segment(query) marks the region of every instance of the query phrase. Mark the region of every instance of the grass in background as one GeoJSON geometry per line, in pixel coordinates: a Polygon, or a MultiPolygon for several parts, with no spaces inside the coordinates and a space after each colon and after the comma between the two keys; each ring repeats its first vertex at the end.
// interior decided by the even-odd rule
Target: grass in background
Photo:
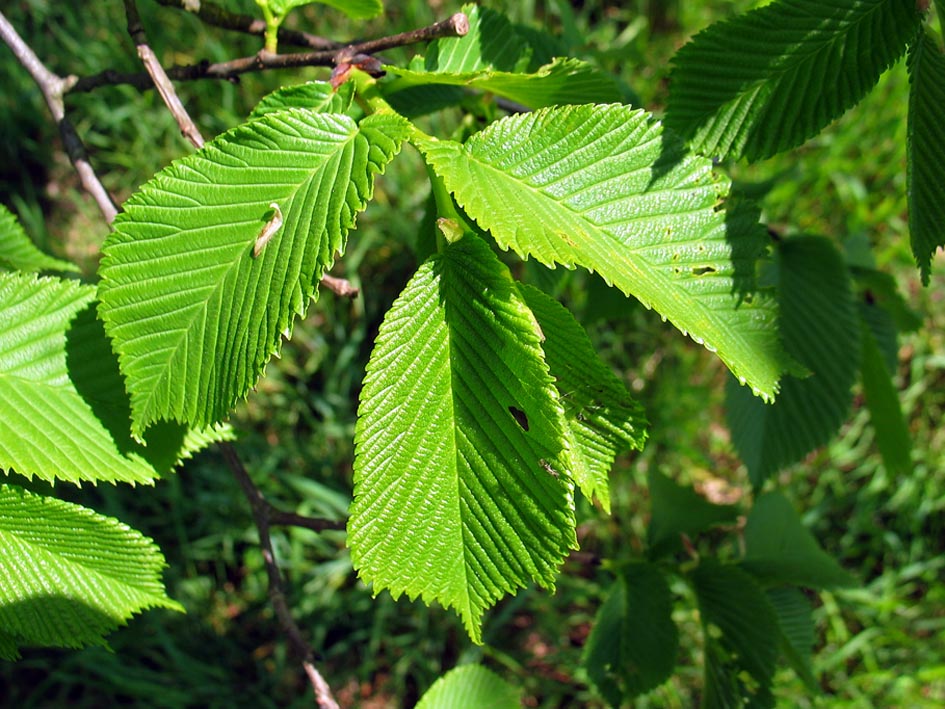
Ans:
{"type": "MultiPolygon", "coordinates": [[[[919,288],[907,246],[904,189],[905,76],[899,66],[867,101],[809,144],[754,167],[730,166],[733,176],[745,185],[775,180],[762,201],[767,219],[783,228],[826,234],[841,243],[870,244],[878,265],[893,272],[913,305],[927,316],[924,330],[906,340],[899,356],[902,399],[916,444],[916,472],[906,480],[889,478],[874,448],[866,411],[857,405],[838,440],[781,476],[783,486],[823,544],[865,583],[862,589],[824,597],[816,612],[819,669],[829,706],[936,706],[945,701],[945,437],[939,425],[945,406],[945,279],[941,265],[928,289],[919,288]]],[[[586,318],[593,341],[645,405],[653,428],[644,453],[622,459],[613,476],[613,517],[607,517],[579,501],[581,550],[565,563],[555,595],[531,589],[501,603],[486,620],[484,648],[472,646],[454,615],[382,593],[376,600],[354,576],[341,534],[284,530],[273,540],[288,578],[289,602],[320,655],[317,661],[345,706],[409,706],[444,670],[462,661],[481,660],[526,689],[529,707],[603,707],[583,681],[579,656],[610,577],[600,561],[639,551],[648,513],[645,472],[653,467],[679,480],[739,493],[749,486],[724,429],[723,392],[726,371],[716,358],[628,299],[602,289],[597,279],[574,272],[558,285],[563,299],[586,318]]],[[[154,536],[168,558],[167,588],[189,613],[147,612],[110,638],[111,649],[30,651],[19,664],[0,666],[0,684],[12,706],[144,704],[151,706],[309,706],[311,702],[268,604],[264,571],[247,507],[221,459],[211,450],[153,489],[106,487],[59,491],[154,536]]],[[[336,270],[363,288],[354,302],[322,294],[248,402],[234,414],[238,449],[265,494],[275,503],[305,513],[343,519],[351,496],[352,437],[361,378],[381,318],[416,265],[409,249],[423,217],[426,185],[422,166],[407,146],[378,186],[336,270]]],[[[665,103],[669,59],[686,38],[714,20],[757,2],[487,2],[521,21],[559,30],[576,55],[595,59],[619,76],[649,109],[665,103]]],[[[60,154],[50,148],[54,134],[38,94],[6,54],[0,62],[0,119],[9,129],[0,144],[26,171],[0,173],[1,192],[39,243],[79,261],[91,278],[106,229],[60,154]]],[[[70,114],[112,193],[122,199],[169,161],[191,151],[158,99],[123,87],[68,98],[70,114]]],[[[138,70],[118,1],[85,4],[80,15],[68,5],[21,0],[5,13],[56,72],[85,74],[109,68],[138,70]]],[[[166,63],[252,54],[260,42],[198,24],[191,18],[140,0],[151,42],[166,63]]],[[[260,97],[281,83],[326,76],[325,69],[246,76],[239,85],[209,82],[180,85],[181,96],[208,138],[238,123],[260,97]]],[[[387,17],[355,27],[323,7],[292,21],[330,37],[374,36],[429,23],[458,9],[459,3],[409,1],[388,4],[387,17]]],[[[702,681],[698,622],[685,585],[676,584],[683,650],[677,675],[638,706],[691,707],[702,681]]],[[[784,705],[808,705],[807,692],[784,670],[776,691],[784,705]]],[[[549,278],[531,263],[522,269],[524,277],[549,278]]],[[[254,14],[252,0],[227,5],[254,14]]],[[[407,48],[388,57],[399,62],[414,52],[407,48]]]]}

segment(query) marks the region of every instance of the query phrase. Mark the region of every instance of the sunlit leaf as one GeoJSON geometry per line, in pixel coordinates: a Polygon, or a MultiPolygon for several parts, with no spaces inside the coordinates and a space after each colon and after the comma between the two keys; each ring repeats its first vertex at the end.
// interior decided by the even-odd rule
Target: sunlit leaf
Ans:
{"type": "Polygon", "coordinates": [[[604,106],[573,106],[542,110],[497,121],[461,145],[451,141],[417,138],[413,139],[462,208],[504,248],[510,248],[522,256],[530,256],[547,265],[583,266],[655,310],[682,330],[717,353],[731,370],[761,396],[774,398],[780,373],[793,365],[780,348],[773,299],[755,287],[755,263],[766,247],[767,237],[752,209],[720,206],[728,191],[728,182],[713,172],[711,162],[685,153],[645,112],[618,105],[604,106]]]}
{"type": "Polygon", "coordinates": [[[540,324],[544,337],[542,348],[563,403],[569,443],[573,456],[572,474],[584,495],[590,499],[597,497],[605,511],[610,512],[609,472],[618,453],[631,448],[641,451],[646,437],[646,420],[642,408],[628,393],[625,386],[600,359],[587,335],[570,312],[556,301],[533,287],[521,286],[521,293],[540,324]]]}
{"type": "Polygon", "coordinates": [[[305,312],[319,279],[345,245],[347,233],[372,195],[374,178],[397,153],[407,127],[404,119],[391,115],[372,115],[358,124],[348,116],[292,109],[271,113],[236,128],[211,141],[204,148],[161,171],[126,203],[103,247],[99,310],[118,355],[131,397],[134,432],[139,433],[151,422],[164,419],[204,426],[222,420],[256,382],[270,356],[279,350],[283,333],[290,333],[295,316],[305,312]],[[260,252],[263,234],[268,241],[260,252]]]}
{"type": "Polygon", "coordinates": [[[79,271],[78,267],[73,263],[50,256],[38,249],[30,239],[12,213],[0,203],[0,270],[16,270],[30,272],[37,272],[46,270],[65,271],[79,271]]]}
{"type": "Polygon", "coordinates": [[[570,58],[557,58],[531,73],[503,72],[490,69],[459,73],[436,72],[432,73],[413,71],[392,66],[384,67],[388,72],[401,78],[396,87],[407,90],[412,87],[433,84],[463,86],[493,93],[532,109],[556,105],[619,101],[620,95],[614,81],[595,67],[583,61],[570,58]]]}
{"type": "Polygon", "coordinates": [[[249,117],[250,120],[258,118],[269,113],[294,108],[298,108],[327,113],[344,113],[350,105],[353,95],[353,85],[349,82],[343,83],[336,91],[329,82],[315,81],[283,87],[265,96],[254,108],[249,117]]]}
{"type": "Polygon", "coordinates": [[[521,705],[521,689],[514,687],[493,672],[480,665],[462,665],[451,670],[437,680],[416,704],[416,709],[453,709],[458,706],[467,709],[519,709],[521,705]]]}
{"type": "Polygon", "coordinates": [[[347,532],[352,559],[362,578],[379,590],[437,601],[458,611],[473,641],[480,642],[482,613],[505,595],[533,581],[551,588],[558,566],[575,543],[573,493],[562,409],[543,358],[537,324],[506,269],[481,239],[469,233],[423,264],[387,313],[366,371],[356,431],[355,488],[347,532]]]}
{"type": "Polygon", "coordinates": [[[375,17],[383,12],[383,0],[266,0],[266,3],[274,14],[280,18],[285,17],[292,9],[316,3],[325,5],[341,11],[348,16],[354,19],[369,19],[375,17]]]}

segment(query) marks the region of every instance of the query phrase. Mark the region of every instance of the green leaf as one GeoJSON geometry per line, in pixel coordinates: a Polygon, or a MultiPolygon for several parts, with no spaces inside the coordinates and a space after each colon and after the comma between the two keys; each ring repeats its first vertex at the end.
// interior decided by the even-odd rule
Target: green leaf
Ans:
{"type": "Polygon", "coordinates": [[[778,655],[779,630],[775,613],[766,595],[751,576],[737,567],[722,564],[712,559],[704,559],[692,573],[691,578],[697,598],[701,616],[707,635],[713,636],[712,626],[720,632],[720,642],[737,664],[751,675],[762,689],[770,687],[778,655]]]}
{"type": "Polygon", "coordinates": [[[353,19],[369,19],[375,17],[383,12],[383,5],[382,0],[265,0],[271,11],[281,20],[293,9],[306,5],[317,3],[329,6],[342,12],[353,19]]]}
{"type": "Polygon", "coordinates": [[[168,419],[204,426],[223,419],[256,382],[270,356],[279,350],[283,333],[290,333],[294,315],[304,314],[319,279],[345,245],[347,231],[372,195],[374,179],[398,151],[407,126],[405,119],[390,115],[371,115],[358,124],[347,116],[294,109],[272,113],[233,129],[160,172],[127,202],[103,248],[100,313],[117,352],[131,397],[135,434],[152,421],[168,419]]]}
{"type": "Polygon", "coordinates": [[[864,324],[862,331],[862,353],[861,376],[866,402],[876,437],[876,443],[888,471],[905,476],[913,471],[911,456],[912,441],[902,410],[898,395],[878,344],[870,329],[864,324]]]}
{"type": "Polygon", "coordinates": [[[52,257],[39,250],[33,243],[23,229],[12,212],[0,203],[0,269],[34,272],[49,270],[78,272],[78,266],[70,262],[52,257]]]}
{"type": "Polygon", "coordinates": [[[150,428],[145,435],[146,446],[130,438],[130,405],[118,368],[118,364],[94,309],[95,288],[59,279],[0,273],[0,406],[5,424],[0,428],[0,469],[46,480],[148,483],[170,472],[182,460],[212,441],[231,436],[229,429],[211,429],[204,432],[189,432],[178,424],[164,424],[150,428]]]}
{"type": "Polygon", "coordinates": [[[350,106],[353,95],[353,84],[346,82],[339,87],[336,92],[328,82],[315,81],[280,88],[266,96],[255,106],[248,119],[253,120],[274,112],[293,108],[306,109],[321,113],[345,113],[350,106]]]}
{"type": "Polygon", "coordinates": [[[895,0],[779,0],[705,29],[675,55],[665,125],[683,135],[697,152],[718,157],[746,157],[752,162],[801,144],[862,99],[877,82],[881,74],[903,55],[918,30],[922,18],[911,1],[895,0]]]}
{"type": "Polygon", "coordinates": [[[518,709],[521,705],[521,689],[514,687],[493,672],[480,665],[464,665],[451,670],[437,680],[416,704],[416,709],[452,709],[457,706],[466,709],[518,709]]]}
{"type": "Polygon", "coordinates": [[[0,586],[0,659],[15,659],[21,646],[60,646],[76,648],[92,644],[104,644],[103,635],[124,624],[131,615],[149,608],[160,607],[183,611],[181,606],[167,597],[160,578],[165,562],[156,545],[149,539],[114,519],[99,515],[81,506],[34,494],[14,486],[0,484],[0,578],[5,579],[0,586]]]}
{"type": "Polygon", "coordinates": [[[782,380],[780,397],[773,405],[763,405],[731,382],[727,390],[727,417],[734,445],[748,469],[753,484],[757,489],[773,472],[799,460],[810,451],[830,440],[847,416],[852,398],[851,390],[860,364],[860,327],[849,274],[841,256],[831,242],[821,237],[797,236],[779,243],[778,260],[780,323],[785,349],[813,373],[805,379],[789,377],[782,380]]]}
{"type": "Polygon", "coordinates": [[[701,704],[702,709],[732,709],[743,705],[738,677],[738,668],[730,660],[718,640],[712,637],[706,637],[705,642],[704,677],[704,692],[701,704]]]}
{"type": "Polygon", "coordinates": [[[695,535],[721,524],[733,524],[741,512],[736,505],[720,505],[711,503],[690,487],[683,487],[661,473],[651,469],[647,474],[651,511],[651,517],[647,532],[647,541],[650,559],[656,559],[680,548],[680,535],[695,535]]]}
{"type": "Polygon", "coordinates": [[[921,272],[923,284],[928,285],[931,271],[931,258],[936,249],[945,246],[945,143],[945,127],[941,119],[941,108],[945,103],[945,55],[927,31],[923,31],[912,45],[907,64],[910,81],[910,92],[907,137],[907,186],[910,235],[913,253],[921,272]]]}
{"type": "Polygon", "coordinates": [[[394,66],[385,66],[386,71],[399,77],[399,81],[394,85],[399,91],[429,84],[439,84],[463,86],[493,93],[532,109],[556,105],[590,103],[595,101],[612,102],[620,99],[620,94],[614,81],[595,67],[581,60],[570,58],[556,58],[550,63],[539,68],[534,73],[502,72],[491,69],[457,73],[415,71],[394,66]]]}
{"type": "Polygon", "coordinates": [[[641,695],[660,685],[670,677],[675,666],[679,642],[677,627],[672,619],[672,598],[667,581],[658,567],[648,563],[633,563],[624,569],[613,586],[610,594],[598,613],[585,649],[583,663],[591,680],[604,697],[614,706],[619,706],[627,699],[641,695]]]}
{"type": "Polygon", "coordinates": [[[600,359],[587,335],[568,310],[556,301],[535,288],[522,285],[519,290],[538,321],[545,338],[541,345],[564,407],[567,437],[573,456],[573,477],[588,500],[597,497],[605,511],[610,512],[609,473],[617,454],[627,449],[642,450],[646,437],[646,421],[642,408],[629,394],[623,384],[600,359]]]}
{"type": "Polygon", "coordinates": [[[356,431],[355,488],[347,532],[352,559],[362,578],[379,590],[437,601],[458,611],[473,641],[480,642],[481,614],[504,595],[533,581],[552,588],[557,567],[575,543],[573,492],[562,410],[542,354],[537,324],[506,269],[481,238],[467,234],[424,263],[387,313],[366,371],[356,431]]]}
{"type": "Polygon", "coordinates": [[[810,692],[817,694],[820,690],[817,680],[813,673],[811,662],[815,631],[810,602],[799,589],[791,587],[780,587],[767,590],[767,595],[777,616],[782,637],[781,650],[791,667],[806,686],[810,692]]]}
{"type": "Polygon", "coordinates": [[[469,20],[469,32],[463,36],[438,39],[429,46],[422,60],[418,57],[406,68],[393,65],[385,66],[385,70],[398,78],[388,89],[397,93],[432,84],[464,86],[492,93],[533,109],[553,105],[611,102],[619,101],[621,97],[614,78],[582,60],[549,56],[548,41],[539,33],[516,27],[502,13],[472,5],[466,5],[462,7],[469,20]]]}
{"type": "MultiPolygon", "coordinates": [[[[922,319],[909,305],[898,289],[897,281],[891,274],[874,269],[859,267],[850,267],[850,273],[854,278],[859,291],[870,306],[873,314],[865,317],[874,335],[885,345],[888,337],[881,335],[881,331],[890,330],[904,333],[917,331],[922,325],[922,319]],[[877,329],[875,320],[881,313],[891,319],[892,327],[886,324],[877,329]]],[[[890,367],[894,367],[897,346],[893,341],[892,360],[886,359],[890,367]]],[[[864,311],[861,307],[860,312],[862,316],[864,311]]]]}
{"type": "Polygon", "coordinates": [[[779,343],[773,299],[754,288],[754,264],[766,247],[767,237],[752,209],[718,209],[728,190],[728,181],[712,172],[710,161],[689,155],[667,137],[647,113],[619,105],[602,106],[569,106],[498,120],[463,144],[415,137],[414,141],[465,211],[502,246],[547,265],[583,266],[635,297],[718,354],[730,369],[756,392],[769,399],[775,395],[780,373],[791,366],[779,343]]]}
{"type": "Polygon", "coordinates": [[[823,551],[810,533],[804,526],[786,498],[780,492],[769,492],[758,497],[748,516],[744,534],[746,550],[741,566],[767,585],[789,584],[821,589],[851,586],[856,582],[834,559],[823,551]]]}
{"type": "MultiPolygon", "coordinates": [[[[433,72],[459,74],[488,69],[506,72],[523,72],[528,70],[532,51],[527,41],[522,37],[504,14],[478,5],[464,4],[460,10],[468,17],[469,29],[465,36],[440,38],[430,43],[423,56],[422,67],[426,72],[433,72]]],[[[411,68],[419,70],[421,66],[411,61],[411,68]]]]}

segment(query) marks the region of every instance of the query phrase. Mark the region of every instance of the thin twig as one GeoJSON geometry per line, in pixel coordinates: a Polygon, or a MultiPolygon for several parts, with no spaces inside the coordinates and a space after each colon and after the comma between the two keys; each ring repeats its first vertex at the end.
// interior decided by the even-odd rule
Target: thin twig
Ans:
{"type": "MultiPolygon", "coordinates": [[[[203,62],[195,64],[173,66],[165,71],[172,80],[184,81],[207,79],[235,80],[243,73],[267,70],[315,66],[335,66],[338,60],[358,54],[368,55],[398,46],[403,46],[440,37],[462,36],[468,32],[469,27],[468,18],[462,13],[456,13],[449,19],[427,27],[391,36],[348,45],[338,49],[286,54],[273,54],[263,50],[254,55],[220,63],[203,62]]],[[[123,73],[107,70],[101,73],[79,79],[71,89],[77,92],[85,92],[104,85],[128,84],[140,90],[146,90],[154,86],[149,75],[140,73],[123,73]]]]}
{"type": "Polygon", "coordinates": [[[346,526],[344,521],[310,517],[294,513],[281,510],[268,503],[269,507],[268,514],[270,525],[275,526],[292,526],[310,529],[317,532],[330,530],[335,531],[340,531],[344,530],[346,526]]]}
{"type": "Polygon", "coordinates": [[[467,16],[462,12],[456,13],[446,20],[435,23],[429,26],[390,36],[362,42],[350,45],[342,50],[351,54],[365,54],[370,55],[396,47],[406,46],[443,37],[464,36],[469,32],[469,21],[467,16]]]}
{"type": "Polygon", "coordinates": [[[359,293],[359,289],[353,285],[346,279],[336,277],[326,274],[321,277],[320,284],[340,297],[355,298],[359,293]]]}
{"type": "Polygon", "coordinates": [[[220,447],[228,466],[241,487],[250,505],[260,539],[260,545],[268,576],[270,600],[292,649],[302,660],[303,667],[313,688],[317,704],[322,709],[339,709],[326,682],[314,665],[313,650],[303,637],[299,628],[292,616],[286,600],[280,571],[275,558],[270,532],[270,517],[271,507],[260,491],[255,485],[232,446],[227,442],[220,442],[220,447]]]}
{"type": "MultiPolygon", "coordinates": [[[[204,23],[222,28],[264,37],[266,27],[265,21],[248,15],[234,13],[213,2],[189,0],[156,0],[161,5],[180,9],[195,15],[204,23]]],[[[345,45],[307,33],[280,27],[278,32],[279,43],[300,47],[305,47],[315,50],[336,50],[345,45]]]]}
{"type": "Polygon", "coordinates": [[[31,49],[22,39],[1,11],[0,13],[0,36],[13,52],[18,61],[29,73],[40,89],[59,130],[66,151],[78,174],[83,187],[93,198],[108,224],[112,223],[117,213],[117,207],[97,176],[90,162],[85,147],[71,123],[65,115],[63,96],[77,80],[73,76],[62,78],[48,70],[31,49]]]}
{"type": "Polygon", "coordinates": [[[124,0],[128,32],[136,46],[138,55],[167,107],[174,117],[184,136],[199,150],[204,144],[203,137],[180,100],[171,82],[159,61],[147,42],[147,37],[139,16],[135,0],[124,0]]]}

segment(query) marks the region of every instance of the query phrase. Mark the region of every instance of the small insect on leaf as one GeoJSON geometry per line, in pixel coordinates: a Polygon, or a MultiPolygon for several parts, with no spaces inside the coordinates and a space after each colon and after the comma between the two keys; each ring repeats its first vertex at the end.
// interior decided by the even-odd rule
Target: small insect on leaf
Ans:
{"type": "Polygon", "coordinates": [[[560,474],[546,461],[543,459],[539,459],[539,464],[544,470],[558,480],[560,474]]]}
{"type": "Polygon", "coordinates": [[[268,243],[283,224],[283,216],[280,208],[278,204],[274,202],[268,206],[273,210],[273,215],[264,226],[256,238],[253,249],[253,257],[257,259],[268,243]]]}

